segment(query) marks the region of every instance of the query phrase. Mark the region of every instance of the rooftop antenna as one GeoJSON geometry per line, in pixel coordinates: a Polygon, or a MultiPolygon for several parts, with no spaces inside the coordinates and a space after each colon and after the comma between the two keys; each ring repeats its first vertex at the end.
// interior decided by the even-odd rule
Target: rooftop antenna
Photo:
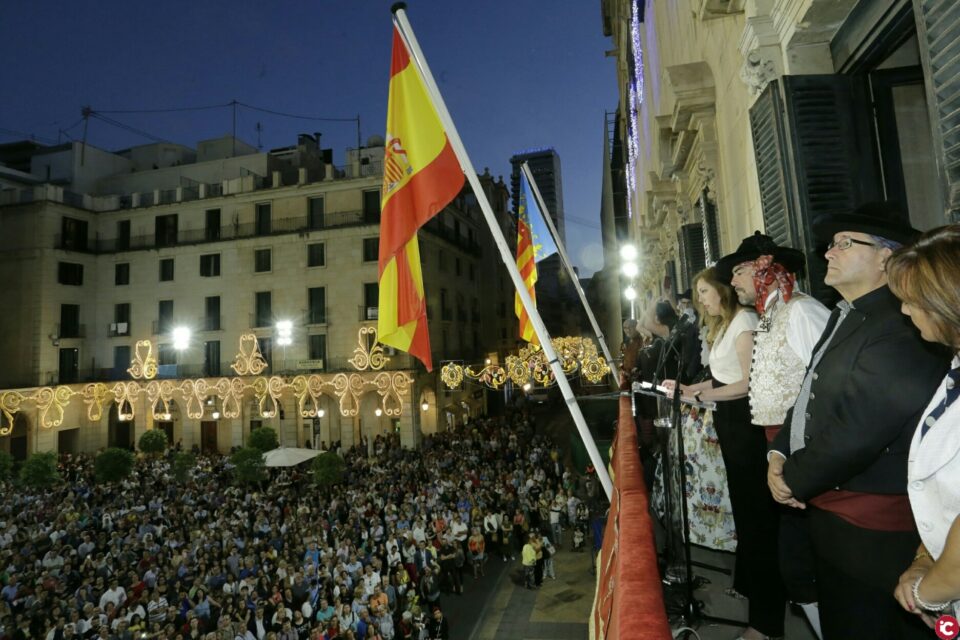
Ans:
{"type": "Polygon", "coordinates": [[[260,121],[257,121],[255,127],[257,134],[257,146],[258,150],[262,150],[261,135],[263,127],[260,121]]]}

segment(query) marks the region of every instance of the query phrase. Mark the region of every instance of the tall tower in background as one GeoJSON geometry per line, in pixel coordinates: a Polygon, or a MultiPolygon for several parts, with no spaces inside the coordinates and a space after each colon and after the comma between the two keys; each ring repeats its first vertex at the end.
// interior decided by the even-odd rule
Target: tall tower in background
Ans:
{"type": "Polygon", "coordinates": [[[511,189],[513,209],[515,214],[518,209],[521,166],[525,160],[528,164],[558,232],[560,241],[566,246],[560,157],[553,148],[546,148],[526,151],[512,156],[510,161],[512,166],[511,181],[511,189]]]}

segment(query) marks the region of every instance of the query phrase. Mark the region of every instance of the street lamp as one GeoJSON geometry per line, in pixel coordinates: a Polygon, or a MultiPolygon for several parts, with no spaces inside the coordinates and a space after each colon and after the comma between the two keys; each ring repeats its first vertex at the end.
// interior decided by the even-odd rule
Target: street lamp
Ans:
{"type": "Polygon", "coordinates": [[[186,327],[181,326],[173,329],[172,333],[174,350],[181,351],[188,349],[192,333],[190,329],[186,327]]]}
{"type": "Polygon", "coordinates": [[[621,247],[620,252],[620,256],[623,261],[628,262],[635,262],[638,255],[638,252],[635,246],[631,244],[626,244],[621,247]]]}
{"type": "Polygon", "coordinates": [[[289,320],[281,320],[276,323],[276,341],[279,346],[283,347],[282,368],[280,369],[285,370],[286,364],[286,347],[292,344],[292,337],[293,323],[289,320]]]}
{"type": "Polygon", "coordinates": [[[425,399],[421,404],[421,410],[425,412],[429,410],[429,404],[425,399]]]}
{"type": "Polygon", "coordinates": [[[624,262],[622,266],[622,273],[628,278],[632,279],[636,277],[639,272],[639,268],[636,262],[624,262]]]}

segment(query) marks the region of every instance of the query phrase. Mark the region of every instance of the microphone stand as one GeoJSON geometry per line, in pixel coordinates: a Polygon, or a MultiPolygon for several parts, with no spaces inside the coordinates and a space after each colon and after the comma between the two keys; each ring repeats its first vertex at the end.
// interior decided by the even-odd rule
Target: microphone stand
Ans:
{"type": "MultiPolygon", "coordinates": [[[[709,622],[731,626],[741,627],[746,626],[746,622],[704,614],[703,611],[704,603],[696,599],[694,592],[695,587],[689,530],[689,517],[686,496],[686,480],[685,449],[681,423],[681,386],[679,380],[674,387],[671,402],[671,426],[676,434],[678,446],[677,461],[679,476],[683,545],[685,585],[684,583],[681,617],[687,627],[703,622],[709,622]]],[[[684,360],[684,341],[680,340],[678,374],[684,360]]],[[[688,404],[705,408],[710,405],[687,401],[688,404]]],[[[699,565],[713,569],[709,565],[699,565]]]]}

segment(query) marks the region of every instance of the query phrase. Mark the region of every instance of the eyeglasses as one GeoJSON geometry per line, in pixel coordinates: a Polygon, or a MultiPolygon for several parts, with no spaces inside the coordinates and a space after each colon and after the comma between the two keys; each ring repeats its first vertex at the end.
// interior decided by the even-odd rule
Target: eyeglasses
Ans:
{"type": "Polygon", "coordinates": [[[844,251],[849,249],[855,244],[873,247],[876,248],[880,246],[878,244],[857,240],[846,236],[838,241],[831,241],[827,246],[827,252],[835,248],[844,251]]]}

